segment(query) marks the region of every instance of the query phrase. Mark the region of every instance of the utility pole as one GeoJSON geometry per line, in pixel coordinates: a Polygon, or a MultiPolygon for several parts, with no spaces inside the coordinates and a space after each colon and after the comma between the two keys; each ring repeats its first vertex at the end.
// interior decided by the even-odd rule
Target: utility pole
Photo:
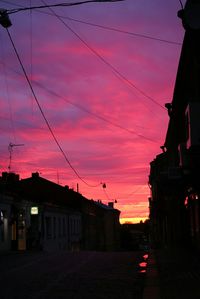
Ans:
{"type": "Polygon", "coordinates": [[[13,147],[22,146],[24,146],[24,144],[17,144],[9,143],[8,149],[9,153],[9,164],[8,169],[10,174],[11,170],[11,165],[12,159],[13,147]]]}

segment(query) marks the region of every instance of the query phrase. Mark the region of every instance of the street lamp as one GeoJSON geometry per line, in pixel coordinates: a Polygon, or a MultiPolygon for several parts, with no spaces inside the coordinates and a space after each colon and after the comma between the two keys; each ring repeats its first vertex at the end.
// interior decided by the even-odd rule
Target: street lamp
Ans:
{"type": "Polygon", "coordinates": [[[11,26],[12,24],[10,20],[8,15],[7,10],[3,9],[0,9],[0,24],[5,28],[7,28],[11,26]]]}
{"type": "Polygon", "coordinates": [[[83,0],[81,1],[69,3],[61,3],[49,5],[45,4],[46,5],[37,6],[25,7],[14,9],[7,10],[5,9],[0,8],[0,24],[5,28],[7,28],[11,26],[12,24],[10,20],[8,15],[10,14],[17,13],[21,11],[24,11],[38,9],[56,7],[66,7],[71,6],[80,5],[88,3],[99,2],[114,2],[125,1],[123,0],[83,0]]]}
{"type": "Polygon", "coordinates": [[[200,5],[199,1],[196,1],[188,0],[185,5],[184,9],[178,11],[178,17],[182,19],[183,27],[186,29],[199,30],[200,28],[200,5]]]}

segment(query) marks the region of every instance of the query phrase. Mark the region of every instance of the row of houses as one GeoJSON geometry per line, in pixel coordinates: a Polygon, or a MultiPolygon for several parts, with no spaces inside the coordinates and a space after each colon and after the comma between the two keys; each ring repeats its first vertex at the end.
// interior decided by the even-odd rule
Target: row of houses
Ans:
{"type": "Polygon", "coordinates": [[[40,176],[39,173],[33,173],[31,177],[24,179],[20,179],[18,174],[4,172],[0,178],[0,250],[29,250],[33,249],[54,250],[62,249],[69,250],[103,250],[107,251],[114,250],[118,250],[120,245],[120,226],[119,219],[120,211],[113,207],[113,201],[106,205],[99,201],[95,201],[87,199],[78,192],[71,189],[67,186],[63,187],[40,176]]]}
{"type": "Polygon", "coordinates": [[[184,10],[179,11],[178,16],[182,19],[185,30],[185,34],[180,57],[172,102],[165,105],[167,111],[169,116],[169,122],[165,141],[161,148],[162,152],[156,156],[154,160],[150,163],[150,169],[149,184],[151,191],[151,197],[149,198],[150,216],[152,243],[156,246],[162,247],[185,246],[191,246],[196,248],[200,248],[200,6],[199,1],[191,1],[187,0],[184,10]]]}

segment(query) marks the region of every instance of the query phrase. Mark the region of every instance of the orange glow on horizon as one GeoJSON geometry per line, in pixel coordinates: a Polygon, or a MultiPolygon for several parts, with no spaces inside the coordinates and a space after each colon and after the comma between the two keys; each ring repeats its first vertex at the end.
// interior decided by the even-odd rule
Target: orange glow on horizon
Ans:
{"type": "Polygon", "coordinates": [[[134,224],[142,222],[140,221],[144,222],[149,219],[147,218],[149,217],[134,217],[132,218],[120,218],[120,224],[127,224],[125,223],[130,224],[134,224]]]}

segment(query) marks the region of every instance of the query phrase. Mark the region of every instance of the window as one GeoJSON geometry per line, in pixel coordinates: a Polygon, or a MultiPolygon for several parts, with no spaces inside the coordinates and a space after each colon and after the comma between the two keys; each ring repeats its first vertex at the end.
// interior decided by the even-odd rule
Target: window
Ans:
{"type": "Polygon", "coordinates": [[[3,222],[4,218],[3,211],[0,211],[0,221],[3,222]]]}
{"type": "Polygon", "coordinates": [[[0,241],[4,242],[3,241],[5,240],[4,227],[4,215],[3,211],[0,211],[0,241]]]}

